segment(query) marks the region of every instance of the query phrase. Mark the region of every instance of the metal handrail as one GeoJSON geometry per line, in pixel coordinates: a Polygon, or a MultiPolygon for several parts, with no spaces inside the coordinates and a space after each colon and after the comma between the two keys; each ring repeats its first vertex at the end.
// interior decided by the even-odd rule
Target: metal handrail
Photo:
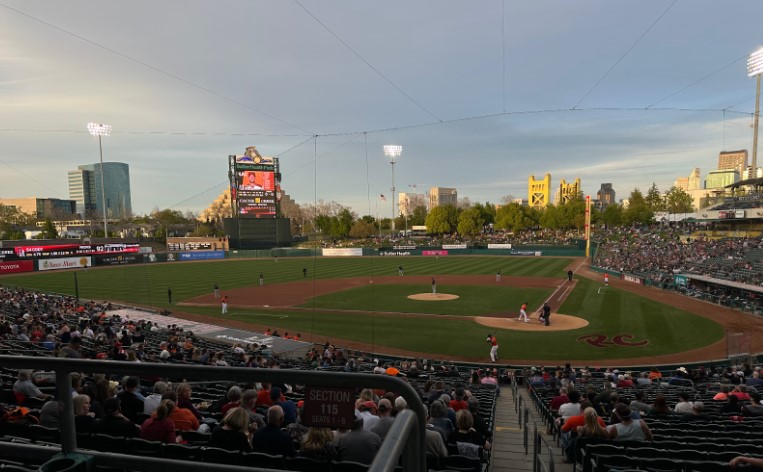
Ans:
{"type": "MultiPolygon", "coordinates": [[[[63,410],[60,416],[61,448],[62,453],[76,452],[86,454],[91,452],[77,449],[71,386],[71,372],[104,372],[124,374],[177,376],[207,380],[266,381],[277,383],[295,383],[316,386],[355,388],[359,386],[397,392],[406,400],[411,414],[399,414],[391,429],[393,441],[385,441],[369,468],[371,472],[392,471],[397,462],[397,454],[402,453],[403,471],[409,472],[425,470],[426,465],[424,444],[426,411],[419,395],[409,384],[395,377],[384,375],[310,371],[286,369],[246,369],[234,367],[141,363],[114,361],[15,356],[0,356],[0,365],[6,368],[54,370],[56,374],[57,399],[63,403],[63,410]]],[[[149,457],[138,457],[130,460],[135,464],[149,466],[162,460],[149,457]]],[[[100,459],[101,455],[92,454],[100,459]]]]}

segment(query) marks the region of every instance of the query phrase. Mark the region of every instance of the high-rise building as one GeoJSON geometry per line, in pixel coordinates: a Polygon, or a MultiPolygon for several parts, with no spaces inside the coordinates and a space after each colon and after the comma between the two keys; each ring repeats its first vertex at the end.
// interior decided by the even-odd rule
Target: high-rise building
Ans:
{"type": "Polygon", "coordinates": [[[457,190],[454,188],[432,187],[429,191],[429,208],[430,210],[435,207],[449,204],[457,207],[458,201],[457,190]]]}
{"type": "Polygon", "coordinates": [[[549,204],[550,200],[551,175],[550,173],[546,173],[543,179],[535,179],[534,175],[529,176],[528,181],[528,202],[529,206],[540,209],[544,208],[549,204]]]}
{"type": "Polygon", "coordinates": [[[425,194],[421,194],[408,192],[400,192],[398,195],[398,213],[404,216],[410,216],[415,208],[421,206],[426,207],[428,202],[425,194]]]}
{"type": "Polygon", "coordinates": [[[752,170],[751,166],[747,166],[749,167],[746,167],[742,174],[742,180],[747,180],[753,178],[762,178],[763,176],[763,168],[759,167],[758,166],[757,171],[754,176],[753,174],[752,176],[752,170]]]}
{"type": "Polygon", "coordinates": [[[616,193],[613,188],[611,183],[602,183],[600,188],[597,193],[598,206],[601,210],[608,206],[616,203],[616,193]]]}
{"type": "Polygon", "coordinates": [[[740,176],[748,166],[747,162],[748,154],[747,150],[739,150],[737,151],[725,151],[719,153],[718,164],[717,170],[725,170],[734,169],[738,171],[740,176]]]}
{"type": "Polygon", "coordinates": [[[693,168],[691,172],[688,177],[688,190],[697,190],[702,188],[701,172],[700,168],[693,168]]]}
{"type": "Polygon", "coordinates": [[[76,203],[72,200],[66,200],[54,198],[45,198],[30,197],[26,198],[0,198],[0,204],[7,206],[14,206],[19,212],[30,214],[39,219],[47,218],[56,219],[66,219],[74,215],[76,211],[76,203]]]}
{"type": "MultiPolygon", "coordinates": [[[[76,200],[76,210],[82,217],[86,217],[90,214],[97,217],[103,215],[101,187],[101,163],[78,166],[77,170],[69,171],[68,174],[70,199],[76,200]]],[[[108,218],[118,218],[132,214],[129,169],[129,164],[117,162],[103,162],[103,183],[105,188],[106,204],[106,213],[108,218]]]]}
{"type": "Polygon", "coordinates": [[[673,187],[686,191],[689,189],[689,178],[685,176],[683,177],[678,177],[673,183],[673,187]]]}

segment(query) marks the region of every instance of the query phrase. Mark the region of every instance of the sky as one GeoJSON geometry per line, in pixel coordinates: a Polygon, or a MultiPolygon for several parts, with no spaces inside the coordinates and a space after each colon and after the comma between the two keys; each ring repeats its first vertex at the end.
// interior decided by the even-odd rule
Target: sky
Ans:
{"type": "Polygon", "coordinates": [[[103,138],[103,160],[129,163],[133,213],[146,214],[157,208],[201,212],[227,185],[226,157],[254,144],[262,155],[280,157],[283,190],[301,204],[335,200],[361,215],[391,215],[392,167],[382,151],[385,144],[400,144],[404,150],[394,167],[396,192],[451,186],[472,201],[499,203],[504,196],[527,198],[527,176],[552,174],[552,186],[580,177],[584,193],[594,195],[604,181],[612,183],[620,200],[636,188],[646,191],[654,182],[663,191],[698,166],[704,175],[716,167],[719,151],[752,148],[756,80],[747,76],[746,57],[763,44],[763,2],[756,0],[577,0],[459,0],[393,0],[382,2],[347,0],[259,0],[94,2],[89,0],[0,0],[0,197],[68,197],[67,171],[99,160],[98,141],[85,129],[88,122],[110,123],[113,134],[103,138]]]}

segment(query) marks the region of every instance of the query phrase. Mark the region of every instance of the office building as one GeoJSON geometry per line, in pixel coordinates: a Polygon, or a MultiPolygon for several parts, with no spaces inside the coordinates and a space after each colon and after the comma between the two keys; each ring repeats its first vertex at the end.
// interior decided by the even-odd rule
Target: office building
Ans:
{"type": "MultiPolygon", "coordinates": [[[[102,217],[103,213],[102,203],[101,164],[80,165],[76,170],[68,171],[69,189],[69,198],[76,201],[76,211],[83,217],[102,217]]],[[[103,184],[106,194],[106,213],[108,218],[112,219],[132,215],[129,168],[128,164],[116,162],[103,162],[103,184]]]]}
{"type": "Polygon", "coordinates": [[[709,172],[705,180],[705,189],[713,189],[722,188],[728,185],[738,182],[740,179],[740,172],[735,169],[728,169],[724,170],[714,170],[709,172]]]}
{"type": "Polygon", "coordinates": [[[763,178],[763,168],[759,167],[758,166],[757,171],[754,176],[753,174],[752,176],[752,170],[751,166],[747,166],[743,172],[742,175],[742,180],[745,180],[753,178],[763,178]]]}
{"type": "Polygon", "coordinates": [[[435,207],[443,205],[449,205],[457,206],[458,202],[457,190],[454,188],[432,187],[429,191],[429,210],[435,207]]]}
{"type": "Polygon", "coordinates": [[[735,151],[720,152],[718,160],[718,170],[731,170],[733,169],[738,171],[740,176],[748,166],[747,162],[748,154],[747,150],[739,150],[735,151]]]}
{"type": "Polygon", "coordinates": [[[528,198],[529,206],[539,209],[543,209],[549,204],[550,200],[551,175],[550,173],[546,173],[543,179],[535,179],[534,175],[529,176],[528,181],[528,198]]]}
{"type": "Polygon", "coordinates": [[[398,213],[404,216],[410,216],[413,212],[415,208],[421,206],[426,208],[428,202],[425,194],[421,194],[408,192],[400,192],[398,195],[398,213]]]}
{"type": "Polygon", "coordinates": [[[695,190],[702,189],[701,171],[700,168],[693,168],[691,172],[688,177],[688,190],[695,190]]]}
{"type": "Polygon", "coordinates": [[[690,190],[689,189],[689,178],[687,177],[678,177],[673,183],[673,187],[686,191],[690,190]]]}
{"type": "Polygon", "coordinates": [[[14,207],[20,212],[33,215],[36,219],[66,219],[73,216],[76,212],[76,202],[72,200],[66,200],[54,198],[46,198],[28,197],[26,198],[0,198],[0,204],[14,207]]]}
{"type": "Polygon", "coordinates": [[[598,205],[599,209],[603,209],[608,206],[616,203],[616,193],[611,183],[602,183],[600,188],[597,193],[598,205]]]}

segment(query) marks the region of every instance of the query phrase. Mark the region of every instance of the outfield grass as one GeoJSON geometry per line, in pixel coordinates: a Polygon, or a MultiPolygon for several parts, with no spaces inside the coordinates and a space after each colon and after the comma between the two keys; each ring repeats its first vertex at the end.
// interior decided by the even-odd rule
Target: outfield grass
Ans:
{"type": "MultiPolygon", "coordinates": [[[[502,358],[547,359],[623,359],[672,353],[698,348],[719,340],[723,335],[723,327],[707,319],[610,287],[598,293],[601,284],[579,278],[577,285],[562,306],[553,310],[590,320],[588,327],[566,332],[529,332],[489,329],[466,318],[459,320],[430,317],[387,317],[377,314],[351,314],[339,311],[333,312],[329,308],[356,309],[371,311],[407,311],[407,294],[421,292],[421,286],[379,285],[346,291],[314,298],[315,307],[324,306],[328,311],[296,310],[249,310],[233,309],[230,318],[303,334],[303,339],[322,343],[333,338],[349,339],[374,345],[375,350],[384,351],[383,346],[436,354],[443,358],[459,356],[488,358],[489,346],[484,341],[489,331],[498,337],[502,358]],[[633,335],[633,341],[648,340],[648,344],[641,347],[613,346],[598,348],[577,340],[581,335],[603,334],[610,340],[617,335],[633,335]]],[[[255,285],[260,272],[264,273],[268,284],[302,279],[302,268],[307,266],[309,277],[325,278],[396,275],[398,265],[404,264],[406,275],[493,274],[499,269],[506,275],[564,278],[570,259],[526,257],[465,257],[431,258],[326,258],[263,260],[247,260],[131,266],[77,272],[81,296],[85,298],[120,300],[166,308],[166,287],[172,286],[174,301],[180,301],[210,292],[215,281],[224,289],[255,285]]],[[[515,312],[526,297],[532,307],[540,305],[544,290],[472,286],[441,286],[439,291],[464,290],[468,307],[455,314],[472,315],[482,309],[515,312]]],[[[36,289],[73,294],[73,272],[57,272],[2,278],[0,282],[36,289]]],[[[449,311],[458,302],[422,302],[426,313],[449,311]]],[[[219,308],[183,307],[185,311],[219,317],[219,308]]],[[[313,307],[313,300],[305,306],[313,307]]]]}

